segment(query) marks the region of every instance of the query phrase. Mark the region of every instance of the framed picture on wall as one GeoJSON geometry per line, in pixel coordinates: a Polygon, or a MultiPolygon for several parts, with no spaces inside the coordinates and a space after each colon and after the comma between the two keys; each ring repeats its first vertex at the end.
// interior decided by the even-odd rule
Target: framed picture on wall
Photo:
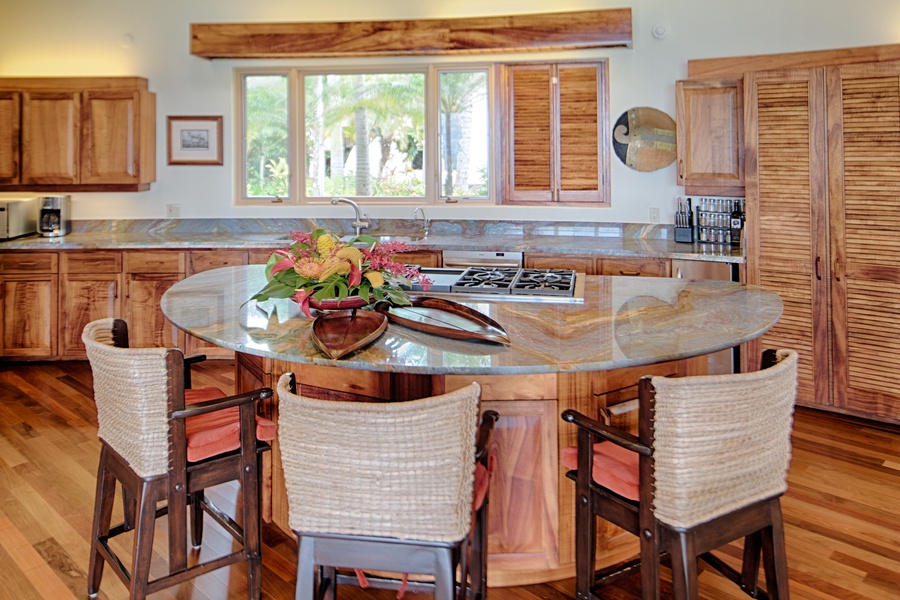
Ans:
{"type": "Polygon", "coordinates": [[[167,123],[168,138],[167,153],[168,165],[223,165],[222,133],[223,129],[223,116],[167,116],[167,123]]]}

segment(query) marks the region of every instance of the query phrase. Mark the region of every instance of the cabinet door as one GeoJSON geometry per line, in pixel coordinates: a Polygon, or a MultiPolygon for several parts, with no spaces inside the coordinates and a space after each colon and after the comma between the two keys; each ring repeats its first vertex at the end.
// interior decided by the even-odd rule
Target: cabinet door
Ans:
{"type": "MultiPolygon", "coordinates": [[[[237,250],[201,250],[190,252],[188,256],[188,275],[213,269],[231,266],[246,265],[249,259],[247,251],[237,250]]],[[[235,356],[233,351],[210,343],[187,334],[185,353],[191,354],[201,353],[212,359],[231,359],[235,356]]],[[[213,297],[212,301],[216,301],[213,297]]]]}
{"type": "Polygon", "coordinates": [[[138,92],[118,91],[84,92],[82,96],[81,184],[133,184],[138,183],[140,131],[140,105],[138,92]]]}
{"type": "Polygon", "coordinates": [[[896,368],[900,354],[900,264],[900,240],[897,235],[900,225],[900,103],[900,62],[860,65],[830,68],[828,72],[828,129],[830,133],[828,150],[831,248],[831,299],[833,331],[833,390],[835,406],[864,416],[900,419],[900,371],[896,368]]]}
{"type": "Polygon", "coordinates": [[[743,143],[743,101],[742,80],[701,80],[677,81],[676,86],[676,117],[677,181],[678,185],[708,188],[709,192],[721,195],[738,194],[744,184],[743,143]]]}
{"type": "Polygon", "coordinates": [[[506,201],[514,203],[585,202],[603,205],[609,202],[609,180],[608,108],[606,98],[606,63],[513,65],[507,71],[508,156],[506,161],[507,177],[506,201]]]}
{"type": "Polygon", "coordinates": [[[60,312],[59,354],[65,358],[85,359],[87,354],[80,339],[84,326],[93,320],[121,316],[120,292],[122,285],[122,256],[120,252],[99,251],[97,252],[68,252],[61,255],[59,306],[60,312]]]}
{"type": "Polygon", "coordinates": [[[49,358],[56,354],[57,342],[57,273],[36,273],[27,275],[0,275],[0,356],[15,358],[49,358]]]}
{"type": "Polygon", "coordinates": [[[825,99],[824,69],[779,73],[749,73],[744,81],[748,88],[746,114],[747,155],[746,190],[747,282],[776,291],[784,302],[784,312],[778,323],[759,339],[747,344],[748,368],[757,369],[761,348],[792,348],[800,353],[798,403],[806,405],[830,405],[830,380],[828,337],[828,276],[825,99]]]}
{"type": "Polygon", "coordinates": [[[62,185],[79,183],[80,111],[80,93],[24,92],[22,98],[22,184],[62,185]]]}
{"type": "Polygon", "coordinates": [[[130,346],[135,347],[173,347],[184,348],[184,333],[169,322],[163,314],[160,308],[161,297],[170,287],[183,278],[181,274],[156,274],[133,273],[126,276],[127,295],[125,305],[126,318],[129,324],[130,346]]]}
{"type": "Polygon", "coordinates": [[[21,95],[17,92],[0,92],[0,184],[18,184],[20,177],[19,169],[20,163],[20,123],[21,95]]]}

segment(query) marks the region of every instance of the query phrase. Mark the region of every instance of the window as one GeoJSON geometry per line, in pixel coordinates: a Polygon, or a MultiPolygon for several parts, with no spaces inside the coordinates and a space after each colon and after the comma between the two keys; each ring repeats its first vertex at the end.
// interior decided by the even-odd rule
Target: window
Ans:
{"type": "Polygon", "coordinates": [[[591,63],[555,73],[549,66],[503,65],[423,65],[376,69],[332,69],[294,68],[236,71],[240,92],[241,144],[240,203],[323,203],[336,196],[363,198],[382,204],[475,203],[525,202],[578,201],[608,205],[608,164],[603,156],[609,143],[604,128],[607,87],[605,69],[591,63]],[[506,73],[551,73],[565,93],[554,96],[549,86],[535,87],[531,95],[518,79],[506,73]],[[559,150],[553,155],[533,157],[547,164],[541,169],[524,167],[539,146],[559,150]],[[551,183],[531,191],[526,177],[543,177],[551,183]],[[585,83],[569,95],[571,73],[584,76],[585,83]],[[510,102],[510,90],[496,89],[501,76],[510,88],[516,79],[516,99],[510,102]],[[566,118],[570,112],[574,118],[557,123],[557,115],[566,118]],[[501,189],[500,180],[511,182],[508,190],[501,189]],[[536,127],[529,140],[529,123],[536,127]]]}

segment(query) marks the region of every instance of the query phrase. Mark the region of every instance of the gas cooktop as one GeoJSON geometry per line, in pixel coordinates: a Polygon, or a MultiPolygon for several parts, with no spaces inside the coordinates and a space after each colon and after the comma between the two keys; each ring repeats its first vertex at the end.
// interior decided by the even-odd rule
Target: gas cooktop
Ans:
{"type": "Polygon", "coordinates": [[[550,302],[567,302],[578,303],[583,302],[584,290],[583,275],[573,270],[557,269],[542,269],[507,267],[469,267],[467,268],[423,268],[419,270],[433,282],[426,293],[419,284],[413,285],[413,293],[420,291],[428,295],[446,295],[460,299],[475,299],[484,298],[521,301],[550,302]]]}

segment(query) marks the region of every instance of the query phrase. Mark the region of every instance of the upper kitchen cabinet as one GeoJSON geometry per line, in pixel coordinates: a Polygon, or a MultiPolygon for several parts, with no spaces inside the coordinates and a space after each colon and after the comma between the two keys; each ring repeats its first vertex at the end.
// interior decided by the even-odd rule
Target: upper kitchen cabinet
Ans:
{"type": "Polygon", "coordinates": [[[744,181],[743,146],[743,95],[741,79],[724,79],[720,80],[693,80],[677,81],[676,87],[677,183],[685,187],[688,194],[728,195],[743,196],[744,181]]]}
{"type": "Polygon", "coordinates": [[[148,91],[146,78],[18,78],[0,80],[0,191],[32,190],[37,191],[145,191],[156,176],[155,162],[156,126],[155,95],[148,91]]]}
{"type": "Polygon", "coordinates": [[[7,184],[19,184],[20,142],[20,130],[21,94],[13,92],[0,92],[0,185],[7,184]]]}
{"type": "Polygon", "coordinates": [[[505,127],[508,141],[504,149],[504,203],[521,204],[552,203],[589,204],[608,207],[610,200],[609,165],[608,70],[605,63],[519,64],[505,66],[503,88],[506,94],[505,127]]]}

